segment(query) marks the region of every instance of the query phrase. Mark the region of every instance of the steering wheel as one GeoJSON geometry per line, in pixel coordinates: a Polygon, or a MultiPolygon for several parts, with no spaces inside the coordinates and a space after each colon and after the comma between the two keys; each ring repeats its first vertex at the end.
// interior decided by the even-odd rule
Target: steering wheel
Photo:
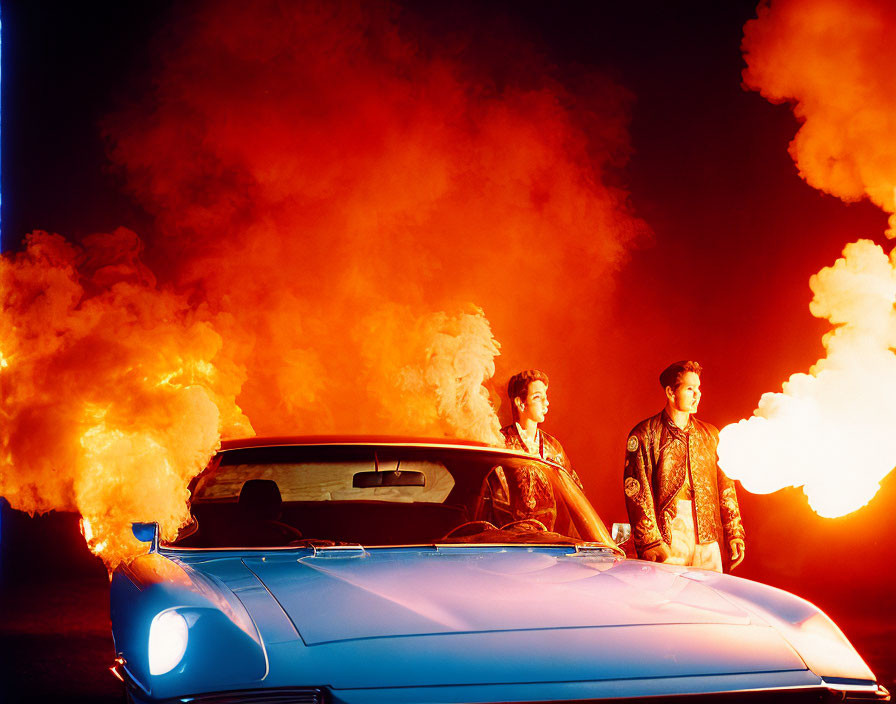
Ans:
{"type": "Polygon", "coordinates": [[[501,530],[512,530],[535,531],[548,531],[546,525],[536,518],[525,518],[527,519],[516,520],[501,526],[501,530]]]}
{"type": "Polygon", "coordinates": [[[487,521],[481,520],[475,521],[468,521],[457,526],[444,535],[440,540],[445,540],[452,537],[460,537],[472,535],[483,532],[487,530],[498,530],[495,525],[487,521]]]}

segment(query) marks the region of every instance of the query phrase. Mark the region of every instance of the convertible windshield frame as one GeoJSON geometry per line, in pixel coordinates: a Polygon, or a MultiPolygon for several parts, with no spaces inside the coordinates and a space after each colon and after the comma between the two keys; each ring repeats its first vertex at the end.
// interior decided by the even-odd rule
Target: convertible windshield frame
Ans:
{"type": "MultiPolygon", "coordinates": [[[[604,547],[622,557],[625,553],[614,543],[601,518],[563,467],[518,451],[482,446],[394,441],[376,442],[326,442],[283,442],[224,448],[191,483],[191,508],[201,535],[203,526],[212,531],[214,506],[227,506],[230,511],[243,499],[225,486],[227,496],[211,498],[216,478],[227,472],[247,472],[246,477],[263,477],[258,483],[271,482],[269,469],[285,466],[291,471],[296,467],[332,465],[344,473],[347,466],[365,471],[425,470],[433,484],[431,466],[441,466],[443,475],[450,473],[454,484],[439,503],[404,497],[381,500],[353,495],[346,500],[300,501],[308,496],[291,496],[292,487],[286,486],[282,504],[287,513],[306,511],[314,507],[358,509],[361,516],[381,505],[386,508],[403,506],[445,513],[451,508],[464,507],[468,517],[441,537],[425,536],[362,540],[329,534],[305,536],[297,529],[293,544],[243,544],[242,538],[230,542],[190,543],[196,528],[172,541],[161,541],[165,550],[185,551],[302,550],[347,544],[363,545],[363,549],[430,546],[435,547],[474,546],[531,547],[604,547]],[[495,481],[495,473],[512,477],[511,487],[521,471],[527,486],[536,483],[554,502],[553,511],[512,520],[503,512],[500,522],[492,517],[499,513],[493,491],[502,481],[506,491],[508,480],[495,481]],[[555,519],[565,529],[553,532],[555,519]],[[448,537],[459,529],[464,532],[455,539],[448,537]]],[[[374,525],[357,517],[360,526],[374,525]]],[[[376,490],[388,494],[395,486],[376,490]]],[[[288,526],[300,521],[284,519],[288,526]]]]}

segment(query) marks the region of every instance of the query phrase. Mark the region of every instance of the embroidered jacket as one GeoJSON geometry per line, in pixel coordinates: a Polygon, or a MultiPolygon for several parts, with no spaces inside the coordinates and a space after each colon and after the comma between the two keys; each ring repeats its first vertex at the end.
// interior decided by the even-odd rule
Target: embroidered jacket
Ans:
{"type": "MultiPolygon", "coordinates": [[[[561,444],[551,435],[539,429],[538,434],[538,456],[561,465],[575,482],[579,488],[583,489],[582,483],[572,466],[561,444]]],[[[501,428],[501,432],[505,439],[506,448],[529,452],[519,433],[516,422],[501,428]]]]}
{"type": "Polygon", "coordinates": [[[627,442],[624,475],[624,489],[634,542],[639,555],[662,542],[671,545],[671,525],[677,511],[676,498],[693,498],[696,516],[695,534],[698,543],[719,542],[725,555],[730,539],[745,539],[734,484],[719,468],[717,459],[718,429],[691,416],[686,429],[678,429],[665,410],[639,423],[631,432],[627,442]]]}

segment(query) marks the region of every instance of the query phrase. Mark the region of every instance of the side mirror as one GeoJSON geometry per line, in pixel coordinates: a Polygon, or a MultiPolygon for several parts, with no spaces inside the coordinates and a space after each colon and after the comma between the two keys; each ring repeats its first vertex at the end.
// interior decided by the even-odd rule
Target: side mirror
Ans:
{"type": "Polygon", "coordinates": [[[153,550],[157,545],[158,533],[159,529],[158,524],[153,522],[154,523],[132,523],[132,530],[133,534],[138,541],[146,543],[151,543],[153,550]]]}
{"type": "Polygon", "coordinates": [[[628,523],[613,523],[611,532],[612,538],[616,544],[620,546],[630,540],[632,536],[631,533],[631,525],[628,523]]]}

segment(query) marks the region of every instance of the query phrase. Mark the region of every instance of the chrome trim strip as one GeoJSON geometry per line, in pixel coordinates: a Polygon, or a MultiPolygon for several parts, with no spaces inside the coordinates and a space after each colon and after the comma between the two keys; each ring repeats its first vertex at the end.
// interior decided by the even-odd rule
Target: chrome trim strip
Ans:
{"type": "MultiPolygon", "coordinates": [[[[361,545],[364,551],[374,549],[432,548],[436,550],[446,549],[477,548],[568,548],[571,555],[579,552],[576,544],[554,543],[421,543],[417,544],[383,545],[361,545]]],[[[176,557],[178,553],[203,552],[231,552],[240,554],[247,553],[282,551],[296,551],[313,550],[313,547],[293,546],[247,547],[184,547],[165,544],[160,547],[160,554],[165,555],[169,553],[176,557]]],[[[618,552],[610,546],[603,546],[600,550],[610,551],[613,555],[624,556],[624,552],[618,552]]],[[[343,546],[324,547],[323,550],[338,549],[343,546]]],[[[356,546],[351,546],[353,550],[358,550],[356,546]]]]}
{"type": "Polygon", "coordinates": [[[433,449],[466,450],[484,451],[489,453],[509,455],[531,460],[537,460],[563,469],[563,467],[552,460],[539,457],[521,450],[489,445],[484,443],[478,444],[474,441],[465,440],[454,443],[448,442],[435,442],[427,441],[421,442],[398,440],[361,440],[357,441],[310,437],[306,439],[271,438],[272,442],[268,444],[264,442],[265,438],[260,438],[261,442],[255,444],[224,446],[239,440],[225,441],[217,454],[220,455],[235,451],[263,448],[290,447],[392,447],[407,447],[433,449]]]}
{"type": "Polygon", "coordinates": [[[278,688],[243,690],[236,690],[188,695],[162,700],[159,704],[325,704],[326,700],[324,689],[315,687],[286,687],[278,688]]]}

